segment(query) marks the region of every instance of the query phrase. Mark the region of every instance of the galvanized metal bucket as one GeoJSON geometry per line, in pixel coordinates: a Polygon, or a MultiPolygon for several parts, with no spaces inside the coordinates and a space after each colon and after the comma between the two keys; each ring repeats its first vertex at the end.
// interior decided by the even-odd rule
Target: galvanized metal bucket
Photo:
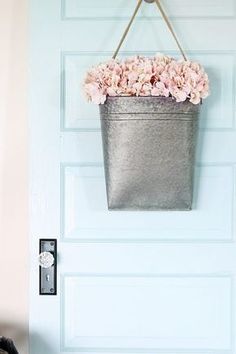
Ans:
{"type": "Polygon", "coordinates": [[[199,105],[194,105],[188,101],[178,103],[170,97],[108,97],[104,105],[100,105],[101,129],[102,133],[108,209],[113,210],[192,210],[193,189],[194,161],[199,110],[199,105]]]}

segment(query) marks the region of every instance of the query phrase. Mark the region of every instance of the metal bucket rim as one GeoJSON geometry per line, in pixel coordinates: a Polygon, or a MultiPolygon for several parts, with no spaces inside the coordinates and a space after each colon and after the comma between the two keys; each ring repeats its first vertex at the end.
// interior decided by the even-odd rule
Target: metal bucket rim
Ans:
{"type": "MultiPolygon", "coordinates": [[[[109,94],[106,99],[105,103],[106,105],[107,100],[113,100],[122,98],[129,99],[149,99],[151,98],[157,100],[162,100],[172,102],[179,105],[188,104],[190,104],[194,106],[198,106],[203,104],[202,98],[199,104],[194,104],[188,99],[184,100],[186,101],[177,102],[175,98],[171,96],[166,97],[164,96],[154,96],[150,95],[146,96],[126,95],[109,96],[109,94]]],[[[103,105],[101,104],[100,104],[101,106],[103,105]]]]}
{"type": "Polygon", "coordinates": [[[107,100],[103,105],[99,105],[100,115],[100,119],[113,120],[157,120],[161,119],[166,120],[178,120],[176,119],[185,120],[193,120],[199,114],[200,108],[200,104],[195,105],[189,101],[177,102],[171,97],[142,96],[109,96],[107,100]]]}

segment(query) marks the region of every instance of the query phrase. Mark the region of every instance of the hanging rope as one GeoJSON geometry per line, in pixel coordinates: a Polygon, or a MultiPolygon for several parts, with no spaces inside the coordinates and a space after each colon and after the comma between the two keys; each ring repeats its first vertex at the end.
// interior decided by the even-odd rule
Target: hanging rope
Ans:
{"type": "Polygon", "coordinates": [[[187,58],[179,42],[171,24],[160,2],[160,0],[155,0],[155,2],[163,18],[166,23],[166,24],[170,31],[179,49],[185,61],[187,61],[187,58]]]}
{"type": "MultiPolygon", "coordinates": [[[[185,61],[187,61],[187,58],[180,44],[167,16],[164,11],[160,2],[160,0],[154,0],[161,14],[177,45],[185,61]]],[[[122,36],[120,40],[117,48],[112,57],[114,59],[116,58],[123,43],[135,18],[138,11],[141,5],[142,1],[143,0],[138,0],[138,2],[136,6],[133,14],[122,36]]]]}
{"type": "Polygon", "coordinates": [[[124,41],[124,40],[126,37],[132,24],[139,9],[141,5],[142,1],[143,0],[138,0],[138,3],[132,16],[126,28],[122,37],[114,54],[112,58],[115,59],[124,41]]]}

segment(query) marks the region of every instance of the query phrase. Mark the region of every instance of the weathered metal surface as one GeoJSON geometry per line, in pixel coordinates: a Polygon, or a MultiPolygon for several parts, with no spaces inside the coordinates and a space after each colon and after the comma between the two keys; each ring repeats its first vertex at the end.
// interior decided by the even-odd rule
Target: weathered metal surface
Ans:
{"type": "Polygon", "coordinates": [[[112,210],[188,210],[192,209],[193,187],[193,179],[195,148],[196,142],[199,105],[194,105],[188,101],[180,103],[175,102],[172,98],[154,97],[108,97],[106,103],[100,106],[101,127],[103,142],[104,161],[108,207],[112,210]]]}

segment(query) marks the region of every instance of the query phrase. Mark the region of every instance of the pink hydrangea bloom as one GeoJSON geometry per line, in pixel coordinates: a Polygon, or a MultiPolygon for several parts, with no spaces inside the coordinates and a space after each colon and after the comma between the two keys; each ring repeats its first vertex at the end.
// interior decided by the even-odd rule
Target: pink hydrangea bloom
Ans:
{"type": "Polygon", "coordinates": [[[166,83],[160,82],[162,81],[157,81],[153,86],[151,91],[151,95],[154,96],[161,96],[168,97],[169,95],[169,91],[165,84],[166,83]]]}
{"type": "Polygon", "coordinates": [[[116,60],[112,59],[89,70],[84,81],[84,91],[88,100],[96,104],[103,104],[106,100],[106,96],[152,96],[173,97],[177,102],[181,102],[188,100],[194,104],[198,104],[209,95],[209,79],[204,69],[200,64],[190,61],[178,61],[171,57],[158,54],[154,57],[135,56],[127,58],[123,60],[116,60]]]}

